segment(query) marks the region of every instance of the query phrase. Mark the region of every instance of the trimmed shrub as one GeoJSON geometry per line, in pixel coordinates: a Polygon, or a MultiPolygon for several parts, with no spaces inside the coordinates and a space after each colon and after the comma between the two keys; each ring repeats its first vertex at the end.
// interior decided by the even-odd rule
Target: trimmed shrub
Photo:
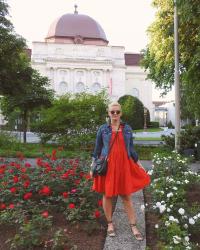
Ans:
{"type": "Polygon", "coordinates": [[[123,113],[122,117],[123,121],[127,122],[133,129],[142,129],[144,126],[144,107],[141,101],[137,98],[130,95],[126,95],[121,97],[120,97],[118,101],[121,104],[123,113]]]}

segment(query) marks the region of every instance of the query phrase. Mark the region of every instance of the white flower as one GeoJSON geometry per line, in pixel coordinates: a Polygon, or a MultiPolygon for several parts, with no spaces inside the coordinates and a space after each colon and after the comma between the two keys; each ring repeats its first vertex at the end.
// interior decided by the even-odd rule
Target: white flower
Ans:
{"type": "Polygon", "coordinates": [[[162,205],[158,208],[160,209],[160,213],[163,213],[165,211],[166,207],[165,205],[162,205]]]}
{"type": "Polygon", "coordinates": [[[165,226],[169,226],[170,224],[169,220],[168,222],[167,220],[165,223],[165,226]]]}
{"type": "Polygon", "coordinates": [[[177,184],[180,184],[182,182],[178,181],[177,180],[177,184]]]}
{"type": "Polygon", "coordinates": [[[183,208],[181,208],[178,210],[179,214],[184,215],[185,211],[183,208]]]}
{"type": "Polygon", "coordinates": [[[195,224],[195,220],[193,218],[189,218],[189,222],[192,226],[193,225],[195,224]]]}
{"type": "Polygon", "coordinates": [[[185,180],[186,185],[188,183],[190,182],[187,180],[185,180]]]}
{"type": "Polygon", "coordinates": [[[169,220],[174,222],[179,223],[178,219],[174,218],[174,216],[169,216],[169,220]]]}
{"type": "Polygon", "coordinates": [[[156,202],[156,207],[160,207],[161,205],[161,203],[160,202],[156,202]]]}
{"type": "Polygon", "coordinates": [[[188,225],[186,224],[185,223],[183,227],[186,229],[188,228],[188,225]]]}
{"type": "Polygon", "coordinates": [[[153,173],[153,170],[149,170],[148,173],[150,175],[154,174],[153,173]]]}
{"type": "Polygon", "coordinates": [[[177,190],[177,187],[173,187],[174,190],[177,190]]]}
{"type": "Polygon", "coordinates": [[[184,238],[187,243],[189,241],[189,237],[188,236],[184,236],[186,237],[184,238]]]}
{"type": "Polygon", "coordinates": [[[174,216],[169,216],[169,220],[172,221],[176,220],[175,219],[174,216]]]}
{"type": "Polygon", "coordinates": [[[200,218],[200,214],[199,212],[197,216],[200,218]]]}
{"type": "Polygon", "coordinates": [[[171,192],[167,194],[168,199],[169,198],[173,196],[173,193],[171,192]]]}
{"type": "Polygon", "coordinates": [[[174,237],[173,235],[173,240],[175,244],[179,244],[181,240],[181,238],[180,237],[175,235],[174,237]]]}
{"type": "Polygon", "coordinates": [[[157,224],[155,224],[155,228],[159,228],[159,225],[157,224]]]}
{"type": "Polygon", "coordinates": [[[193,217],[194,220],[197,220],[198,218],[197,214],[196,216],[193,217]]]}

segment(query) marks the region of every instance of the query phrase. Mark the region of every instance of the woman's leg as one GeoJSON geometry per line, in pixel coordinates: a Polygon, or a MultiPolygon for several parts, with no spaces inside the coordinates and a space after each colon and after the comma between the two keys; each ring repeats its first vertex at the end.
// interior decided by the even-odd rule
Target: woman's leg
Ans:
{"type": "MultiPolygon", "coordinates": [[[[128,216],[129,221],[130,225],[135,225],[137,222],[135,211],[132,203],[131,195],[122,195],[121,198],[122,198],[125,210],[128,216]]],[[[135,236],[140,236],[138,237],[136,238],[142,239],[142,236],[136,226],[131,226],[132,231],[135,236]]]]}
{"type": "Polygon", "coordinates": [[[112,197],[106,197],[104,194],[103,197],[103,207],[104,213],[108,223],[108,231],[110,231],[114,230],[113,225],[111,222],[112,222],[112,197]]]}

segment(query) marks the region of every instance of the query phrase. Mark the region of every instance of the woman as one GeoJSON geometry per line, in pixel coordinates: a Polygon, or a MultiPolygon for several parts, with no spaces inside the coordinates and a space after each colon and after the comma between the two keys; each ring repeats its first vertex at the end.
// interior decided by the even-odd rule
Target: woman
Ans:
{"type": "MultiPolygon", "coordinates": [[[[150,183],[150,178],[149,176],[138,161],[138,156],[133,147],[132,129],[128,124],[122,123],[120,119],[122,115],[121,105],[116,101],[108,106],[108,114],[110,118],[109,124],[104,124],[98,129],[95,147],[93,154],[93,161],[90,167],[92,167],[95,160],[102,157],[108,156],[108,170],[106,176],[98,176],[94,177],[93,188],[96,192],[103,193],[103,207],[108,226],[107,232],[108,236],[115,236],[115,232],[112,220],[112,197],[119,195],[123,201],[125,210],[127,214],[132,232],[136,239],[140,241],[143,240],[143,236],[139,231],[136,225],[136,217],[133,205],[132,206],[131,194],[143,188],[150,183]],[[111,144],[113,148],[110,148],[111,144]]],[[[92,171],[90,173],[92,176],[92,171]]]]}

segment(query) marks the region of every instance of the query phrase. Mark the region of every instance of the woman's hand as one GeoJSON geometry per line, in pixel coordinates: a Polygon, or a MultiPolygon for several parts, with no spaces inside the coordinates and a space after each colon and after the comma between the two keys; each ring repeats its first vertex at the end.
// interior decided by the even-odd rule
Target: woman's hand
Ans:
{"type": "Polygon", "coordinates": [[[93,174],[91,170],[90,171],[89,173],[91,178],[93,178],[93,174]]]}

